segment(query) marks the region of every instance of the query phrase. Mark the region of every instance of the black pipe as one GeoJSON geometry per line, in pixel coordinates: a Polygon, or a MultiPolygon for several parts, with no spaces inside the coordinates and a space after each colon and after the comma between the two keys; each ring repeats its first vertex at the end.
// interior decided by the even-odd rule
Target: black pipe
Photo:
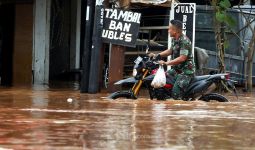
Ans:
{"type": "Polygon", "coordinates": [[[100,65],[101,61],[100,61],[102,56],[100,55],[100,51],[102,47],[102,42],[101,35],[103,27],[103,23],[101,13],[103,6],[103,4],[97,4],[95,8],[94,27],[92,41],[93,42],[92,44],[91,61],[90,66],[89,87],[88,92],[91,93],[95,93],[99,92],[100,88],[99,84],[100,72],[100,65]]]}
{"type": "Polygon", "coordinates": [[[85,32],[84,45],[82,51],[83,51],[82,58],[82,68],[81,66],[82,72],[81,76],[80,91],[81,93],[85,93],[88,92],[89,79],[90,65],[90,61],[92,42],[92,35],[94,18],[95,2],[94,0],[87,0],[86,11],[85,20],[86,18],[85,27],[85,32]]]}

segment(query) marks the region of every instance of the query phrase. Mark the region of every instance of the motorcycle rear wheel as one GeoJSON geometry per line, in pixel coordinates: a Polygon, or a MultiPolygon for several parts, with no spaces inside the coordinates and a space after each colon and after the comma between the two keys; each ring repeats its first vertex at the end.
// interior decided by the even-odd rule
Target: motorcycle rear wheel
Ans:
{"type": "Polygon", "coordinates": [[[116,92],[115,92],[108,96],[108,98],[113,99],[123,98],[132,99],[137,99],[133,94],[132,92],[128,91],[118,91],[116,92]]]}
{"type": "Polygon", "coordinates": [[[200,100],[208,102],[212,101],[225,102],[229,102],[229,100],[225,97],[224,96],[217,93],[209,93],[211,94],[207,94],[203,96],[198,100],[200,100]]]}

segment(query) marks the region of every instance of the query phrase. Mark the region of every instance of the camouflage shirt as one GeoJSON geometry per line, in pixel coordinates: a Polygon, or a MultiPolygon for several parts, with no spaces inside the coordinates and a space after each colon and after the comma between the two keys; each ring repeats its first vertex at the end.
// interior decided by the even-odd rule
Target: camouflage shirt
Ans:
{"type": "Polygon", "coordinates": [[[172,59],[174,59],[180,56],[181,55],[186,55],[188,57],[186,61],[185,61],[180,64],[173,66],[173,68],[178,74],[183,73],[187,75],[191,75],[195,73],[195,65],[193,59],[192,49],[192,45],[190,39],[186,36],[182,34],[177,40],[173,39],[172,42],[171,48],[173,53],[172,55],[172,59]]]}

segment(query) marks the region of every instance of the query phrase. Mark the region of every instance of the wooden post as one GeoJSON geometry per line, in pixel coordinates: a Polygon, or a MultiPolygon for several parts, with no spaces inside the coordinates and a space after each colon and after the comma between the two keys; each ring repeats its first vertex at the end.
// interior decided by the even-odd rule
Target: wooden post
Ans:
{"type": "Polygon", "coordinates": [[[32,82],[32,76],[31,72],[32,68],[32,58],[33,38],[33,4],[27,3],[29,4],[16,4],[16,8],[15,33],[14,43],[13,60],[13,85],[26,85],[30,86],[32,82]]]}
{"type": "Polygon", "coordinates": [[[115,82],[119,80],[123,79],[124,64],[125,54],[125,47],[116,45],[112,45],[112,46],[109,53],[110,53],[109,68],[109,81],[108,92],[114,92],[121,89],[121,87],[119,86],[114,85],[115,82]]]}
{"type": "MultiPolygon", "coordinates": [[[[119,86],[114,85],[115,82],[119,80],[123,79],[124,64],[125,56],[125,47],[121,46],[113,45],[110,47],[109,56],[109,81],[108,92],[113,92],[121,89],[121,87],[119,86]]],[[[120,0],[119,3],[119,4],[122,9],[126,9],[128,8],[130,4],[130,0],[120,0]]]]}
{"type": "Polygon", "coordinates": [[[128,9],[130,5],[131,1],[132,0],[119,0],[119,2],[120,8],[124,9],[128,9]]]}

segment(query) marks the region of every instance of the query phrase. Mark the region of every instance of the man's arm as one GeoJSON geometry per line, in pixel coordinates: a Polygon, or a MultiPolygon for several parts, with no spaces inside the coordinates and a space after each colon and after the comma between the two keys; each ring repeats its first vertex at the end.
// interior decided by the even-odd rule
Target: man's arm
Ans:
{"type": "Polygon", "coordinates": [[[191,46],[189,42],[185,43],[180,45],[180,56],[172,60],[166,62],[162,61],[158,62],[161,64],[170,65],[176,65],[180,64],[188,59],[189,49],[190,45],[191,46]]]}
{"type": "Polygon", "coordinates": [[[185,55],[181,55],[175,59],[165,62],[163,61],[158,62],[161,64],[170,65],[177,65],[185,61],[185,59],[186,61],[188,57],[185,55]]]}
{"type": "Polygon", "coordinates": [[[168,49],[164,50],[164,51],[157,54],[151,53],[150,52],[149,57],[157,57],[155,56],[160,55],[160,57],[166,57],[170,55],[172,55],[172,50],[171,49],[168,49]]]}
{"type": "Polygon", "coordinates": [[[166,57],[170,55],[172,55],[172,50],[170,49],[168,49],[158,54],[162,57],[166,57]]]}

